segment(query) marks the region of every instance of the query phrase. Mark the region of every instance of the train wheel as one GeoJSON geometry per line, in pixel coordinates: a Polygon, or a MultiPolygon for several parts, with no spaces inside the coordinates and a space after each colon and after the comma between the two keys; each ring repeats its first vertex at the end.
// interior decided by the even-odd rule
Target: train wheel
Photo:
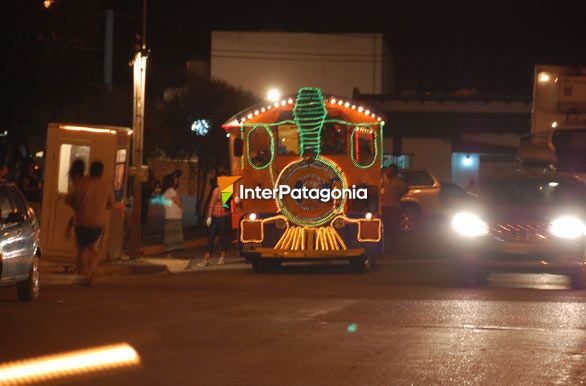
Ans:
{"type": "Polygon", "coordinates": [[[350,263],[353,269],[356,273],[363,273],[367,272],[372,268],[374,264],[374,260],[373,257],[369,256],[358,256],[360,257],[355,257],[351,259],[350,258],[350,263]]]}

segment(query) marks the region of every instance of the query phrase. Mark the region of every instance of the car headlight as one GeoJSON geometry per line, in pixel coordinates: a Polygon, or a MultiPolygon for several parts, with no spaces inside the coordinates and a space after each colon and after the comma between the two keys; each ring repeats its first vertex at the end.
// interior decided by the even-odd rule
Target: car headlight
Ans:
{"type": "Polygon", "coordinates": [[[579,219],[575,217],[571,216],[563,216],[558,218],[551,222],[550,227],[550,232],[555,236],[560,238],[569,239],[575,239],[585,235],[585,226],[583,222],[579,219]]]}
{"type": "Polygon", "coordinates": [[[473,237],[482,236],[488,234],[488,227],[486,223],[480,219],[477,215],[471,213],[467,213],[459,213],[454,216],[452,220],[452,226],[454,230],[458,233],[463,236],[469,237],[473,237]]]}

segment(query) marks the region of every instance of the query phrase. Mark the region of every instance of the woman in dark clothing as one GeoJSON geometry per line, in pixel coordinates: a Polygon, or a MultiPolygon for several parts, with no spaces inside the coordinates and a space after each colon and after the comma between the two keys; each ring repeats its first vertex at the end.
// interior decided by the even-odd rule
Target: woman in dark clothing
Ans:
{"type": "Polygon", "coordinates": [[[41,184],[37,166],[32,158],[27,158],[23,160],[21,167],[21,174],[18,180],[18,185],[24,195],[29,202],[30,203],[40,203],[41,191],[41,184]]]}

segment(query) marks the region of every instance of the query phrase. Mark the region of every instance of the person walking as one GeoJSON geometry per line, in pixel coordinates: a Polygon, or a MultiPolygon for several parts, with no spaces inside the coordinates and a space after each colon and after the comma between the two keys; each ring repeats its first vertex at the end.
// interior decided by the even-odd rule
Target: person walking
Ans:
{"type": "Polygon", "coordinates": [[[91,286],[93,282],[94,272],[98,262],[98,244],[103,234],[109,220],[109,211],[114,205],[114,195],[112,187],[107,183],[103,179],[104,164],[100,161],[93,161],[90,166],[90,174],[88,178],[82,178],[77,185],[68,194],[65,201],[68,204],[74,209],[75,215],[74,225],[78,251],[81,257],[82,263],[82,272],[85,277],[84,284],[91,286]]]}
{"type": "Polygon", "coordinates": [[[163,180],[163,185],[162,189],[163,193],[163,204],[165,212],[164,241],[166,255],[167,259],[172,257],[171,252],[172,252],[184,249],[183,216],[182,200],[177,190],[179,186],[178,180],[172,175],[166,175],[163,180]]]}
{"type": "MultiPolygon", "coordinates": [[[[81,158],[76,158],[70,167],[68,174],[69,179],[68,188],[68,194],[76,189],[83,178],[85,173],[85,163],[81,158]]],[[[66,228],[65,236],[68,240],[71,236],[71,233],[74,228],[75,224],[75,214],[70,219],[66,228]]],[[[83,263],[80,249],[76,256],[76,273],[82,274],[83,270],[83,263]]]]}
{"type": "Polygon", "coordinates": [[[384,227],[385,243],[385,251],[392,251],[396,245],[400,232],[401,200],[402,196],[408,192],[408,185],[398,177],[398,167],[392,163],[386,170],[383,170],[382,208],[382,214],[384,227]]]}
{"type": "MultiPolygon", "coordinates": [[[[213,249],[214,239],[219,235],[221,239],[221,250],[219,259],[217,263],[219,265],[225,264],[226,260],[226,254],[230,243],[231,219],[231,210],[222,203],[221,191],[219,186],[216,186],[212,193],[208,209],[206,224],[210,229],[208,237],[207,249],[202,261],[196,266],[200,267],[204,267],[210,264],[210,260],[213,249]]],[[[223,171],[218,173],[218,177],[227,175],[223,171]]],[[[191,262],[188,268],[192,267],[191,262]]]]}

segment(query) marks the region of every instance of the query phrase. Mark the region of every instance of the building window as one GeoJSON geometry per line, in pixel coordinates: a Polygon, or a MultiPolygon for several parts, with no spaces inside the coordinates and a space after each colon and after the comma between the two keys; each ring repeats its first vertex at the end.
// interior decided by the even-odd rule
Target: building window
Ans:
{"type": "Polygon", "coordinates": [[[58,193],[67,193],[69,188],[69,171],[72,163],[77,159],[81,159],[85,164],[86,170],[87,172],[90,158],[90,146],[85,145],[67,144],[62,144],[60,147],[59,158],[58,181],[58,193]]]}

